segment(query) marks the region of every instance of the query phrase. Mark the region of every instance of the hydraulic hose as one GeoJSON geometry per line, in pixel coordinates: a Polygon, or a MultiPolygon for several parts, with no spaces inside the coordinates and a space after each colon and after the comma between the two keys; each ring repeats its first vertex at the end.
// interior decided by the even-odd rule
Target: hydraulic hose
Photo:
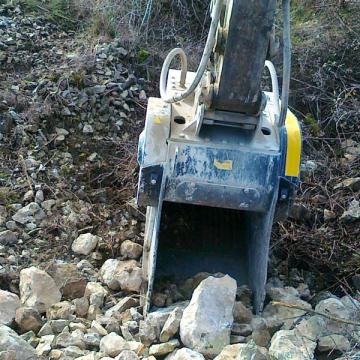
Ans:
{"type": "Polygon", "coordinates": [[[162,68],[160,79],[160,93],[161,97],[165,102],[170,103],[178,102],[189,96],[197,87],[203,76],[205,71],[215,44],[217,27],[219,22],[223,0],[216,0],[212,13],[212,19],[206,43],[201,60],[192,83],[182,93],[172,96],[168,96],[166,90],[167,75],[171,61],[173,60],[175,56],[180,55],[182,59],[182,73],[180,85],[185,88],[185,83],[186,71],[184,77],[184,69],[183,65],[186,62],[186,56],[183,50],[178,48],[174,49],[167,55],[162,68]],[[185,55],[185,62],[184,62],[183,58],[185,55]]]}
{"type": "Polygon", "coordinates": [[[291,49],[290,26],[290,0],[282,0],[283,16],[283,20],[284,24],[283,35],[284,48],[283,53],[283,75],[282,86],[281,109],[279,123],[280,126],[283,126],[285,122],[287,113],[289,96],[290,77],[291,65],[291,49]]]}
{"type": "Polygon", "coordinates": [[[272,92],[274,95],[274,99],[273,99],[276,110],[276,113],[279,117],[280,115],[279,95],[279,88],[277,76],[275,68],[272,62],[268,60],[265,61],[265,66],[269,71],[271,78],[272,88],[272,92]]]}

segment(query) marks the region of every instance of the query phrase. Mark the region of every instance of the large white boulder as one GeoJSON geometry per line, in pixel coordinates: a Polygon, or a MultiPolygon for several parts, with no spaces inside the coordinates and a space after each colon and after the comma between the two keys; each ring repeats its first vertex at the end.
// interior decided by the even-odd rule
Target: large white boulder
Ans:
{"type": "Polygon", "coordinates": [[[50,306],[60,301],[61,299],[61,294],[53,279],[44,271],[37,268],[33,266],[33,267],[28,268],[21,270],[20,275],[20,285],[19,283],[20,295],[21,301],[24,306],[36,308],[40,313],[44,313],[50,306]]]}
{"type": "Polygon", "coordinates": [[[190,303],[184,311],[180,324],[180,334],[182,342],[185,346],[203,354],[208,357],[213,357],[219,354],[224,347],[230,343],[230,334],[233,321],[233,309],[235,300],[237,285],[235,280],[227,275],[220,278],[216,278],[211,276],[201,282],[194,292],[190,303]]]}
{"type": "Polygon", "coordinates": [[[1,290],[0,291],[0,324],[10,325],[14,319],[15,317],[16,311],[21,305],[19,298],[17,295],[7,291],[1,290]]]}

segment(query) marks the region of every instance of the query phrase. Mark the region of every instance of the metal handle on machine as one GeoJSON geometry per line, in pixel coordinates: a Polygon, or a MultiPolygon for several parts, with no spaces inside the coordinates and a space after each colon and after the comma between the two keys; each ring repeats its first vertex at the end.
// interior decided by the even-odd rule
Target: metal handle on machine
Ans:
{"type": "MultiPolygon", "coordinates": [[[[182,93],[172,96],[168,96],[166,92],[166,79],[170,64],[173,59],[176,55],[181,53],[186,56],[183,50],[179,48],[174,49],[169,53],[164,62],[161,73],[160,82],[160,91],[161,97],[165,102],[170,103],[178,102],[189,96],[196,88],[201,80],[203,76],[207,66],[216,41],[216,34],[220,17],[223,0],[216,0],[215,4],[212,11],[212,19],[207,39],[200,63],[195,75],[194,79],[190,85],[182,93]]],[[[185,78],[184,81],[185,84],[185,78]]]]}
{"type": "Polygon", "coordinates": [[[268,60],[265,61],[265,66],[269,71],[271,78],[272,87],[272,91],[274,99],[273,98],[276,109],[276,113],[279,117],[280,115],[280,110],[279,93],[279,89],[278,80],[275,68],[272,62],[268,60]]]}
{"type": "Polygon", "coordinates": [[[167,76],[169,69],[169,67],[172,61],[175,57],[179,55],[180,56],[181,64],[181,69],[180,86],[185,88],[185,84],[187,72],[187,58],[185,53],[183,49],[181,48],[174,48],[174,49],[170,51],[165,60],[163,65],[160,77],[160,94],[163,99],[167,98],[166,90],[167,76]]]}

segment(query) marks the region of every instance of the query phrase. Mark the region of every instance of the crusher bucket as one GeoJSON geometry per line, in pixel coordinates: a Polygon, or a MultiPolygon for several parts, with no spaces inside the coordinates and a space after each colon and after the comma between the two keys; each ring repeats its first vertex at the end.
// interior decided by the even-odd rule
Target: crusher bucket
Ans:
{"type": "MultiPolygon", "coordinates": [[[[166,279],[176,282],[184,280],[200,272],[228,274],[237,280],[238,285],[246,284],[253,290],[253,310],[258,313],[262,309],[265,293],[270,238],[274,217],[286,217],[298,182],[301,145],[301,135],[297,119],[287,108],[288,85],[290,64],[288,49],[284,50],[284,68],[282,97],[280,102],[276,72],[271,62],[266,60],[273,28],[275,0],[258,0],[251,2],[244,0],[224,1],[218,0],[212,6],[212,21],[202,60],[196,73],[187,71],[186,57],[182,49],[173,49],[165,61],[160,80],[161,98],[149,98],[144,131],[140,134],[138,159],[140,166],[138,193],[138,204],[147,208],[143,258],[143,302],[145,315],[150,309],[152,293],[156,283],[166,279]],[[260,89],[264,65],[270,72],[273,90],[266,92],[260,89]],[[174,56],[181,56],[181,70],[168,69],[174,56]],[[252,46],[246,48],[250,37],[252,46]]],[[[284,1],[285,31],[288,18],[288,3],[284,1]]],[[[285,46],[289,40],[285,33],[285,46]]]]}

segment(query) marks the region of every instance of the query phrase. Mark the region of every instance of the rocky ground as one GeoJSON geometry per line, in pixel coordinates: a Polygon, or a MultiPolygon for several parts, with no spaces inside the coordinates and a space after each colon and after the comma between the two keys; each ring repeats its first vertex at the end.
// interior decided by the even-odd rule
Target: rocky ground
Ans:
{"type": "MultiPolygon", "coordinates": [[[[162,293],[155,293],[154,303],[159,308],[144,319],[139,299],[144,216],[132,199],[136,182],[136,138],[143,125],[143,116],[150,85],[133,71],[133,55],[117,41],[93,40],[75,32],[65,30],[42,17],[25,14],[23,8],[10,5],[0,5],[0,147],[1,151],[0,198],[0,359],[8,360],[39,359],[158,359],[179,360],[212,358],[221,359],[343,359],[359,357],[360,327],[359,304],[354,293],[347,293],[347,288],[338,296],[326,291],[316,293],[304,283],[309,281],[302,271],[292,270],[290,277],[281,271],[281,260],[274,260],[268,285],[266,306],[261,316],[253,315],[251,309],[251,291],[228,276],[201,273],[181,284],[172,284],[162,293]]],[[[344,206],[323,209],[323,222],[338,224],[334,219],[352,224],[360,217],[358,198],[352,194],[359,194],[359,177],[352,176],[344,182],[337,180],[337,189],[346,193],[344,206]]],[[[348,166],[358,160],[360,145],[353,140],[343,144],[348,166]]],[[[302,165],[311,178],[319,164],[308,161],[302,165]]],[[[304,218],[301,205],[293,217],[304,218]]]]}

